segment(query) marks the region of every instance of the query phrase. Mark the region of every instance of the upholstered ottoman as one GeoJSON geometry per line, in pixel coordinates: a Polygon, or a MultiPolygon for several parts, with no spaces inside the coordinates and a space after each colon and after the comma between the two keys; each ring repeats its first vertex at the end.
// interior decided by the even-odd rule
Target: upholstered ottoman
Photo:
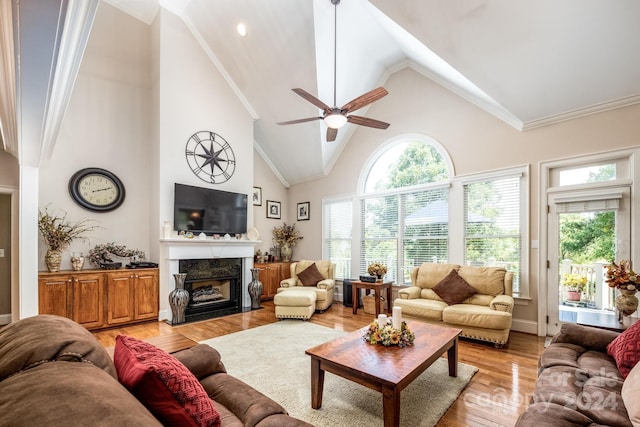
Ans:
{"type": "Polygon", "coordinates": [[[278,293],[274,296],[275,314],[278,319],[284,319],[288,318],[308,320],[313,314],[315,310],[316,298],[315,289],[302,289],[288,289],[285,291],[278,293]]]}

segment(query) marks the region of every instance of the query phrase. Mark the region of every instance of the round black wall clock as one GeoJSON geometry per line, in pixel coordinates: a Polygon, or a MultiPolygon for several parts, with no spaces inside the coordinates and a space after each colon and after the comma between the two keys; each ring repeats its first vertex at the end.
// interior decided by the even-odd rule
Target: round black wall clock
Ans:
{"type": "Polygon", "coordinates": [[[111,211],[119,207],[123,202],[125,198],[125,189],[121,180],[114,174],[104,169],[91,167],[79,170],[70,178],[68,187],[70,195],[76,203],[89,210],[97,212],[106,212],[111,211]]]}
{"type": "Polygon", "coordinates": [[[204,181],[216,184],[222,183],[230,179],[234,172],[236,162],[234,153],[229,143],[220,135],[210,131],[200,131],[193,134],[188,140],[186,146],[185,153],[188,164],[194,174],[204,181]]]}

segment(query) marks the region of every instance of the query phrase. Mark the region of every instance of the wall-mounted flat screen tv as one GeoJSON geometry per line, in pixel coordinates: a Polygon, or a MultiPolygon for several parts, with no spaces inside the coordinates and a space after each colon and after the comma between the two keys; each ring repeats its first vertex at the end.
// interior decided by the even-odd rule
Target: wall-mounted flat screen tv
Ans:
{"type": "Polygon", "coordinates": [[[247,232],[247,195],[243,194],[180,184],[176,183],[174,198],[174,230],[179,231],[190,231],[197,235],[203,232],[208,235],[241,234],[247,232]]]}

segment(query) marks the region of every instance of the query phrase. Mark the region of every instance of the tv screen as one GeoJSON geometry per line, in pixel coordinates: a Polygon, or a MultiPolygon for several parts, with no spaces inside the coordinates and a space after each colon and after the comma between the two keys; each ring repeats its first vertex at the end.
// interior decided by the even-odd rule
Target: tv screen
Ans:
{"type": "Polygon", "coordinates": [[[247,195],[243,194],[205,188],[186,185],[176,183],[174,198],[174,230],[179,231],[190,231],[197,235],[203,232],[208,235],[217,234],[241,234],[247,232],[247,195]]]}

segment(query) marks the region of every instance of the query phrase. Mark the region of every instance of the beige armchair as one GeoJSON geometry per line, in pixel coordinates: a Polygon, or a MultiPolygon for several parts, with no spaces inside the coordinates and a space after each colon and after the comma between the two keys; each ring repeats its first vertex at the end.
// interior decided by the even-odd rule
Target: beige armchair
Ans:
{"type": "Polygon", "coordinates": [[[277,290],[277,293],[287,292],[289,290],[295,290],[301,292],[311,292],[315,293],[315,310],[321,312],[330,307],[334,299],[335,277],[335,265],[328,260],[315,261],[305,260],[291,263],[291,277],[281,281],[280,286],[277,290]]]}

